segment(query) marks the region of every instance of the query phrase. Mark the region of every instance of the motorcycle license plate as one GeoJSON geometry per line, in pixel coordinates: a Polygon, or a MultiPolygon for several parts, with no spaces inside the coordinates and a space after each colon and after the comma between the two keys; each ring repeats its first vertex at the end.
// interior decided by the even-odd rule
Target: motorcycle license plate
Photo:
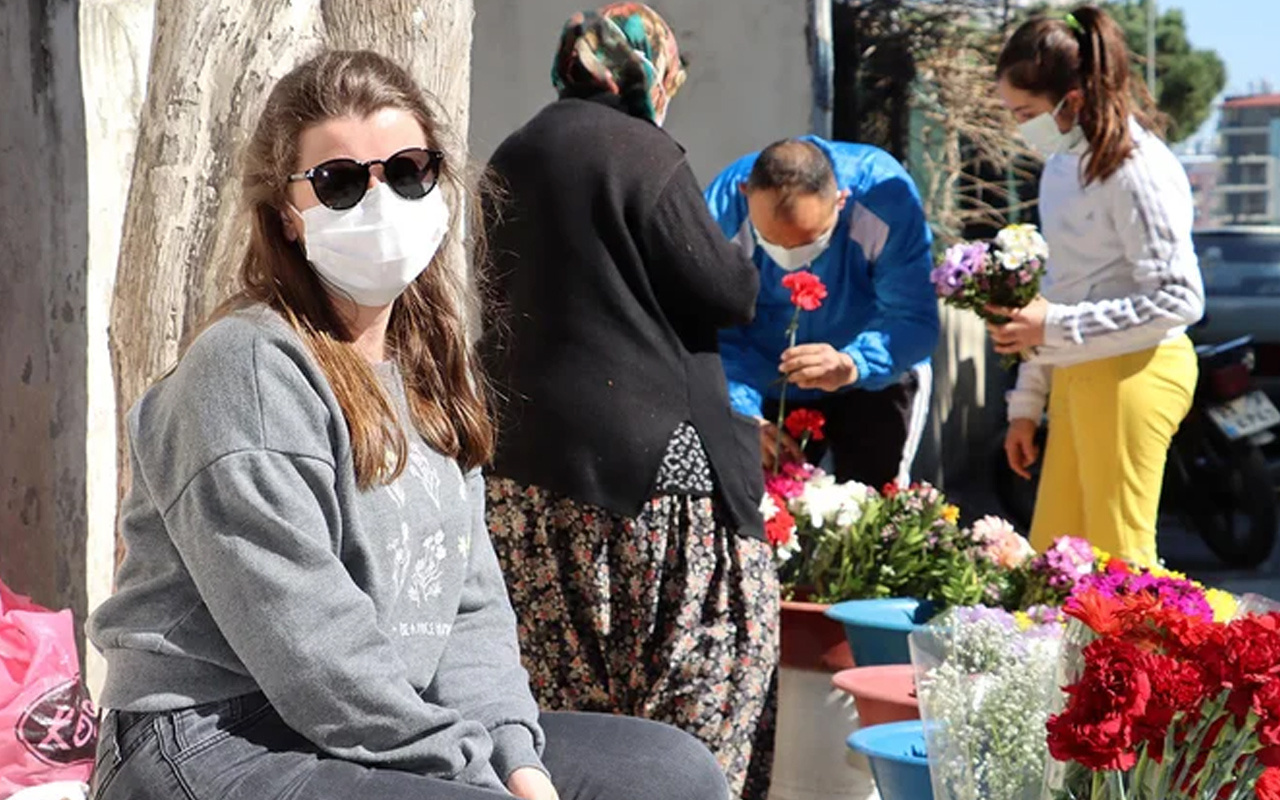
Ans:
{"type": "Polygon", "coordinates": [[[1269,429],[1280,423],[1280,412],[1265,393],[1255,390],[1226,404],[1211,406],[1207,409],[1210,416],[1216,424],[1229,439],[1234,440],[1244,438],[1269,429]]]}

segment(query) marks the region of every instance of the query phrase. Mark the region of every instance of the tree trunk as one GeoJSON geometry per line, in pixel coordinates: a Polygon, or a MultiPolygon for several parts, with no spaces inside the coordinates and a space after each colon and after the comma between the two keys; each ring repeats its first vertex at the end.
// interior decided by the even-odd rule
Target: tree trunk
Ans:
{"type": "MultiPolygon", "coordinates": [[[[452,161],[464,162],[469,95],[472,0],[169,0],[160,0],[156,13],[147,102],[143,112],[114,295],[111,336],[121,435],[118,446],[121,496],[129,485],[128,445],[123,423],[128,410],[151,383],[176,362],[181,342],[231,290],[246,232],[237,222],[238,153],[251,131],[266,93],[281,76],[322,47],[376,49],[403,64],[437,99],[452,136],[446,144],[452,161]]],[[[450,254],[462,259],[461,247],[450,254]]]]}

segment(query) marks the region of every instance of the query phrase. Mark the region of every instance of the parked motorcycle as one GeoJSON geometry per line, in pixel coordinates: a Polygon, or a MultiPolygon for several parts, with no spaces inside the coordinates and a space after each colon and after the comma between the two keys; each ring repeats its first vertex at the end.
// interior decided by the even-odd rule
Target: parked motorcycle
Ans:
{"type": "MultiPolygon", "coordinates": [[[[1275,429],[1280,425],[1280,413],[1265,393],[1256,389],[1252,376],[1254,358],[1250,336],[1219,344],[1196,347],[1200,371],[1191,411],[1172,440],[1164,478],[1161,509],[1177,513],[1188,527],[1199,535],[1220,560],[1233,567],[1259,566],[1273,552],[1277,531],[1277,494],[1262,448],[1276,439],[1275,429]]],[[[1029,529],[1039,480],[1039,461],[1032,469],[1032,481],[1023,480],[1010,469],[1001,443],[992,456],[994,489],[1007,517],[1025,530],[1029,529]]],[[[1047,435],[1047,424],[1037,434],[1042,454],[1047,435]]]]}

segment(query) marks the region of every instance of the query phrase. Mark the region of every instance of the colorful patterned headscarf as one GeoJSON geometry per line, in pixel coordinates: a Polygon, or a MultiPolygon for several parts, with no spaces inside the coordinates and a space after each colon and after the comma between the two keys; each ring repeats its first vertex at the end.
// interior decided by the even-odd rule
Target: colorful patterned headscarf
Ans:
{"type": "Polygon", "coordinates": [[[597,10],[577,13],[565,24],[551,74],[553,84],[560,96],[585,96],[600,92],[608,92],[620,96],[628,113],[662,125],[669,99],[676,94],[686,77],[673,31],[659,14],[642,2],[618,2],[597,10]]]}

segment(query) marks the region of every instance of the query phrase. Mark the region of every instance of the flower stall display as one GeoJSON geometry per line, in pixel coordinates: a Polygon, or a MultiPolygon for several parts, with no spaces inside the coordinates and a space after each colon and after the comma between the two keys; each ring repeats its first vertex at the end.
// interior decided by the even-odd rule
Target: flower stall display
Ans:
{"type": "Polygon", "coordinates": [[[1280,613],[1247,611],[1232,619],[1235,608],[1220,595],[1194,591],[1196,585],[1182,577],[1115,568],[1094,575],[1067,602],[1064,611],[1071,619],[1056,681],[1065,687],[1064,706],[1046,724],[1051,758],[1046,774],[1046,796],[1058,800],[1243,800],[1280,798],[1280,613]]]}
{"type": "Polygon", "coordinates": [[[1037,620],[1025,614],[1015,614],[999,609],[978,606],[952,609],[910,635],[910,645],[929,757],[933,796],[938,800],[1039,800],[1048,752],[1044,731],[1055,692],[1052,681],[1058,667],[1062,626],[1055,620],[1037,620]]]}
{"type": "MultiPolygon", "coordinates": [[[[1022,309],[1038,296],[1049,253],[1047,243],[1033,225],[1009,225],[999,232],[993,242],[962,242],[949,247],[930,277],[937,293],[947,305],[976,313],[985,320],[999,324],[1008,322],[1009,318],[991,309],[1022,309]]],[[[1006,366],[1016,363],[1018,357],[1008,356],[1003,359],[1006,366]]]]}

